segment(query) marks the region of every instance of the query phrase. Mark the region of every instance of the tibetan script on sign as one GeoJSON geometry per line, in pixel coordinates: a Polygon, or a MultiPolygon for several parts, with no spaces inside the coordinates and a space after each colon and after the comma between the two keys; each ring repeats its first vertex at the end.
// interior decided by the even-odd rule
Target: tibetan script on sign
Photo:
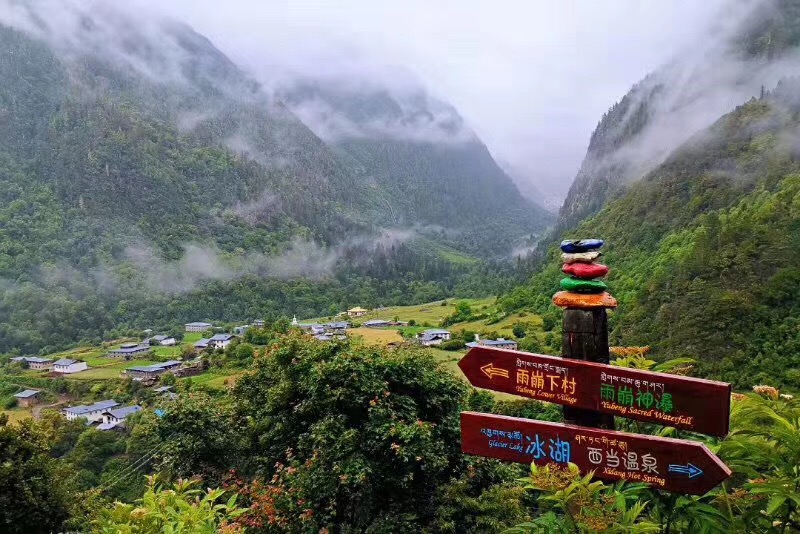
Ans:
{"type": "Polygon", "coordinates": [[[606,413],[722,437],[729,432],[730,402],[731,386],[726,383],[668,374],[625,368],[602,364],[515,351],[477,346],[471,349],[458,364],[473,386],[548,402],[606,413]]]}
{"type": "Polygon", "coordinates": [[[593,470],[596,477],[607,480],[625,480],[644,483],[663,490],[698,495],[705,493],[732,475],[730,469],[703,444],[698,442],[633,434],[503,416],[470,412],[461,412],[462,449],[463,453],[522,463],[553,464],[565,466],[570,463],[576,464],[583,474],[593,470]]]}

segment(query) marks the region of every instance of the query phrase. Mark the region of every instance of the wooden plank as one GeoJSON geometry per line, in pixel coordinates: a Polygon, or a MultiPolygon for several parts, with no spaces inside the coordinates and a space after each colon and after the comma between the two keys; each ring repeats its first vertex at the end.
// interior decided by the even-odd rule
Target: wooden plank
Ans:
{"type": "Polygon", "coordinates": [[[472,412],[461,412],[462,449],[464,453],[520,463],[543,465],[550,463],[565,466],[569,463],[576,464],[584,474],[594,470],[595,477],[610,481],[623,480],[645,483],[662,490],[697,495],[706,493],[731,475],[731,470],[703,444],[698,442],[627,433],[472,412]]]}
{"type": "Polygon", "coordinates": [[[602,364],[515,351],[478,346],[471,349],[457,364],[473,386],[566,406],[670,426],[716,436],[724,437],[729,431],[731,384],[701,379],[625,368],[602,364]]]}

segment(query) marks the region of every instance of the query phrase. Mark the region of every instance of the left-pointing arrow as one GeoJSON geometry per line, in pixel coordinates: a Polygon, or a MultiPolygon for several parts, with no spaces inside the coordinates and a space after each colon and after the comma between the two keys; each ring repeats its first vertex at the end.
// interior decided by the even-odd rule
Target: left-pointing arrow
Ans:
{"type": "Polygon", "coordinates": [[[481,371],[488,377],[491,379],[495,376],[499,376],[505,378],[509,378],[509,371],[505,369],[499,368],[494,367],[492,362],[481,367],[481,371]]]}

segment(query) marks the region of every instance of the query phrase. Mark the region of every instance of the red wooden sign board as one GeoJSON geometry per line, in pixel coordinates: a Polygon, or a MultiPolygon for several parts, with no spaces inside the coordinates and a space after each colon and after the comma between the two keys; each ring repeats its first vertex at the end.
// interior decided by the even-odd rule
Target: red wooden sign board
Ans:
{"type": "Polygon", "coordinates": [[[625,480],[644,483],[668,491],[699,495],[706,493],[731,475],[731,470],[703,444],[698,442],[634,434],[473,412],[461,412],[462,452],[469,454],[528,464],[544,465],[550,463],[565,466],[569,463],[575,463],[583,473],[594,470],[597,478],[608,480],[625,480]]]}
{"type": "Polygon", "coordinates": [[[543,401],[606,413],[722,437],[729,432],[731,386],[727,383],[625,368],[602,364],[509,350],[477,346],[471,349],[457,364],[473,386],[543,401]]]}

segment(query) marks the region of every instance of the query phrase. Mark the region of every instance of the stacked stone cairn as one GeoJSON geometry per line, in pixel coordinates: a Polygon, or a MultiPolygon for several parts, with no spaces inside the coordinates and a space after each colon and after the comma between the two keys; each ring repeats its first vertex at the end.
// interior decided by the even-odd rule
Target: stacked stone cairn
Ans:
{"type": "Polygon", "coordinates": [[[609,271],[608,267],[596,261],[603,254],[599,251],[605,241],[598,239],[582,239],[580,240],[566,240],[561,242],[562,258],[563,262],[562,271],[569,276],[562,279],[560,283],[562,290],[553,296],[553,303],[561,308],[575,309],[614,308],[618,305],[616,299],[608,293],[606,284],[600,279],[606,276],[609,271]]]}

